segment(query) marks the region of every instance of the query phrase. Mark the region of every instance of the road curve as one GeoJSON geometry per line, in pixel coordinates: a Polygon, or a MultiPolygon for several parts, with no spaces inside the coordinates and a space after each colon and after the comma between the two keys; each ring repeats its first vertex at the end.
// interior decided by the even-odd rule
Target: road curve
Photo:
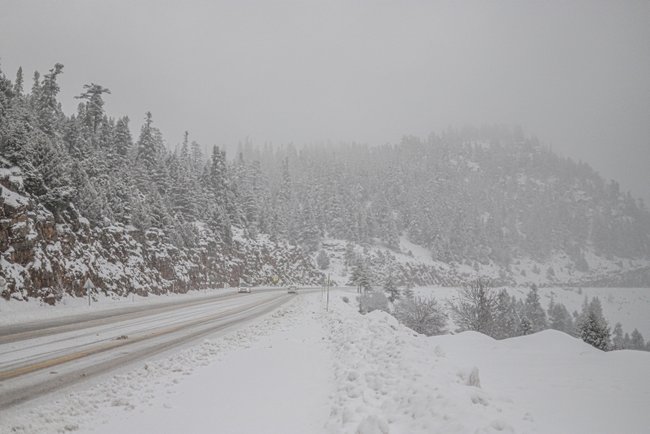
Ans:
{"type": "Polygon", "coordinates": [[[82,321],[72,322],[63,318],[53,325],[50,321],[40,328],[31,327],[0,336],[0,411],[7,408],[69,386],[89,378],[146,358],[224,329],[236,326],[274,310],[294,296],[278,291],[255,291],[251,294],[231,294],[178,303],[174,306],[167,305],[149,309],[120,312],[95,318],[88,316],[82,321]]]}

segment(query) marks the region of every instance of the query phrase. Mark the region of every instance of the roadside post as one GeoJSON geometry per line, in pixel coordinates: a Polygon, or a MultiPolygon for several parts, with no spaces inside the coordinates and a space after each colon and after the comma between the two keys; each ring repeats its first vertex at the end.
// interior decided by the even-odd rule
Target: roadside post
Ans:
{"type": "Polygon", "coordinates": [[[326,294],[326,311],[329,311],[329,301],[330,283],[330,274],[328,273],[327,281],[326,294]]]}
{"type": "Polygon", "coordinates": [[[6,281],[1,275],[0,277],[0,293],[4,292],[6,288],[6,281]]]}
{"type": "Polygon", "coordinates": [[[91,303],[91,290],[95,288],[90,278],[87,278],[87,279],[84,285],[84,289],[86,290],[88,298],[88,304],[90,307],[91,303]]]}

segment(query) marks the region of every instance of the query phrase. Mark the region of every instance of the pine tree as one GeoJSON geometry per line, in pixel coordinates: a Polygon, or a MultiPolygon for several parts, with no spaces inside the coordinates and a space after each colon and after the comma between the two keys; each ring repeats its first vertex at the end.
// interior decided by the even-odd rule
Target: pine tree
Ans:
{"type": "Polygon", "coordinates": [[[591,345],[597,348],[605,351],[611,348],[610,339],[610,329],[602,313],[602,308],[598,297],[594,297],[590,303],[584,308],[581,314],[579,333],[582,340],[591,345]]]}
{"type": "Polygon", "coordinates": [[[85,90],[81,95],[74,97],[78,99],[82,99],[86,101],[85,106],[86,107],[85,114],[86,116],[84,121],[93,133],[96,133],[104,114],[103,108],[104,104],[102,94],[111,94],[110,90],[100,85],[93,83],[82,86],[85,90]]]}
{"type": "MultiPolygon", "coordinates": [[[[57,62],[54,67],[44,77],[42,84],[38,90],[36,106],[40,129],[52,138],[58,127],[59,121],[62,116],[59,103],[56,98],[60,88],[57,82],[57,76],[61,74],[63,69],[63,65],[57,62]]],[[[37,80],[35,80],[35,85],[37,84],[37,80]]]]}
{"type": "Polygon", "coordinates": [[[298,233],[298,244],[308,253],[313,252],[318,249],[320,242],[320,234],[310,205],[306,205],[301,208],[300,218],[298,220],[299,224],[298,233]]]}
{"type": "Polygon", "coordinates": [[[36,112],[38,108],[38,102],[40,98],[41,88],[40,77],[40,73],[36,70],[33,75],[33,82],[29,100],[31,106],[34,110],[36,112]]]}
{"type": "Polygon", "coordinates": [[[351,282],[356,286],[360,292],[366,292],[371,290],[371,281],[368,268],[364,262],[360,260],[354,265],[352,272],[351,278],[351,282]]]}
{"type": "Polygon", "coordinates": [[[128,116],[124,116],[118,120],[115,126],[114,142],[114,146],[117,163],[121,166],[125,166],[128,159],[128,156],[133,146],[132,137],[128,126],[129,120],[128,116]]]}
{"type": "Polygon", "coordinates": [[[533,328],[532,323],[525,315],[523,318],[522,316],[519,326],[519,334],[523,336],[533,333],[533,328]]]}
{"type": "Polygon", "coordinates": [[[530,322],[533,333],[546,329],[547,325],[546,314],[541,305],[538,291],[536,286],[532,286],[528,294],[524,303],[524,315],[530,322]]]}
{"type": "Polygon", "coordinates": [[[13,117],[13,111],[3,114],[0,109],[0,151],[3,157],[14,165],[21,167],[24,172],[29,173],[33,171],[31,160],[33,152],[33,133],[24,122],[20,122],[13,117]]]}
{"type": "Polygon", "coordinates": [[[226,169],[225,152],[220,151],[219,146],[214,146],[212,153],[208,184],[208,189],[211,191],[212,197],[216,204],[225,210],[227,207],[227,176],[226,169]]]}
{"type": "Polygon", "coordinates": [[[103,212],[106,208],[105,199],[96,189],[91,182],[83,167],[81,167],[80,163],[75,161],[72,165],[71,171],[72,175],[72,181],[76,188],[76,193],[73,197],[74,204],[83,216],[89,219],[89,221],[95,225],[103,221],[104,216],[103,212]]]}
{"type": "Polygon", "coordinates": [[[328,269],[330,264],[329,256],[328,256],[326,251],[324,250],[320,250],[316,258],[317,266],[318,264],[319,269],[324,270],[328,269]]]}
{"type": "Polygon", "coordinates": [[[408,282],[403,292],[404,299],[413,299],[415,295],[414,294],[413,288],[410,282],[408,282]]]}
{"type": "Polygon", "coordinates": [[[507,290],[503,289],[497,294],[497,300],[495,308],[494,321],[494,325],[490,335],[496,339],[503,339],[515,336],[518,334],[518,328],[519,324],[517,311],[516,308],[516,300],[508,294],[507,290]]]}
{"type": "Polygon", "coordinates": [[[573,335],[574,331],[573,321],[569,312],[563,304],[551,301],[548,310],[548,323],[549,328],[557,330],[573,335]]]}
{"type": "Polygon", "coordinates": [[[389,272],[384,282],[384,291],[388,294],[388,298],[391,303],[395,303],[401,296],[400,292],[396,286],[392,272],[389,272]]]}
{"type": "Polygon", "coordinates": [[[157,163],[157,159],[158,151],[153,129],[152,124],[152,116],[151,112],[146,112],[145,122],[141,129],[140,136],[137,143],[137,160],[141,162],[151,174],[153,171],[157,163]]]}
{"type": "Polygon", "coordinates": [[[31,135],[32,151],[30,154],[30,165],[34,168],[34,172],[30,174],[25,180],[25,186],[27,191],[37,196],[50,211],[57,215],[66,208],[68,204],[75,192],[70,180],[68,169],[63,153],[53,144],[49,138],[41,134],[36,133],[31,135]]]}
{"type": "Polygon", "coordinates": [[[645,341],[641,333],[635,328],[631,334],[630,339],[631,337],[631,349],[636,350],[644,350],[645,348],[645,341]]]}
{"type": "Polygon", "coordinates": [[[354,246],[350,241],[346,245],[345,249],[344,258],[344,265],[347,267],[353,266],[356,261],[357,261],[357,257],[354,246]]]}
{"type": "Polygon", "coordinates": [[[185,130],[184,134],[180,152],[180,158],[181,162],[185,167],[189,169],[190,165],[189,142],[189,132],[185,130]]]}
{"type": "Polygon", "coordinates": [[[128,189],[126,176],[115,176],[111,181],[110,185],[106,192],[106,203],[115,221],[124,225],[128,225],[132,223],[132,199],[133,193],[128,189]]]}
{"type": "Polygon", "coordinates": [[[154,190],[147,195],[147,203],[150,215],[150,227],[161,229],[163,230],[171,226],[171,216],[169,215],[162,198],[157,191],[154,190]]]}
{"type": "Polygon", "coordinates": [[[623,343],[623,349],[630,349],[632,345],[631,340],[629,333],[626,332],[624,336],[623,343]]]}
{"type": "Polygon", "coordinates": [[[200,145],[196,141],[192,141],[191,145],[190,160],[192,171],[199,174],[202,170],[204,165],[204,158],[203,153],[200,145]]]}
{"type": "Polygon", "coordinates": [[[612,335],[612,350],[620,350],[625,349],[624,334],[621,322],[616,322],[612,335]]]}
{"type": "Polygon", "coordinates": [[[22,66],[20,66],[16,74],[16,79],[14,85],[14,93],[19,97],[23,96],[23,73],[22,66]]]}
{"type": "Polygon", "coordinates": [[[185,222],[190,222],[195,220],[197,216],[196,203],[193,185],[191,177],[183,163],[174,154],[169,157],[167,161],[167,171],[169,174],[171,182],[170,191],[170,202],[172,214],[180,223],[185,222]]]}

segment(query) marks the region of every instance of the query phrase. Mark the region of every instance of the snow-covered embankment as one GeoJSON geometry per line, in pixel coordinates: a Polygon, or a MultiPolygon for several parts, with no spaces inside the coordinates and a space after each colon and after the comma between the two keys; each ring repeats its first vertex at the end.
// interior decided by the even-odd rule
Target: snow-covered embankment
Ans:
{"type": "Polygon", "coordinates": [[[515,432],[532,431],[530,415],[480,386],[480,370],[472,364],[459,363],[446,357],[443,345],[438,345],[430,338],[417,334],[398,323],[391,315],[376,311],[364,316],[357,314],[353,299],[347,304],[337,295],[333,303],[333,311],[327,316],[330,332],[330,341],[335,360],[334,369],[337,393],[333,400],[332,414],[328,426],[329,432],[360,433],[420,433],[515,432]]]}

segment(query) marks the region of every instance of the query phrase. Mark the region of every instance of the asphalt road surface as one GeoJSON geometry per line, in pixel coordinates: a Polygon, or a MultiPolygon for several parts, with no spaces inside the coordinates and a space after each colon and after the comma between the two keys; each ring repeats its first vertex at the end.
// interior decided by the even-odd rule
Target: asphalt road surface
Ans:
{"type": "Polygon", "coordinates": [[[0,410],[13,406],[124,366],[222,330],[235,327],[274,310],[294,296],[283,291],[259,289],[249,294],[221,294],[210,297],[156,305],[123,308],[1,328],[0,334],[0,410]]]}

